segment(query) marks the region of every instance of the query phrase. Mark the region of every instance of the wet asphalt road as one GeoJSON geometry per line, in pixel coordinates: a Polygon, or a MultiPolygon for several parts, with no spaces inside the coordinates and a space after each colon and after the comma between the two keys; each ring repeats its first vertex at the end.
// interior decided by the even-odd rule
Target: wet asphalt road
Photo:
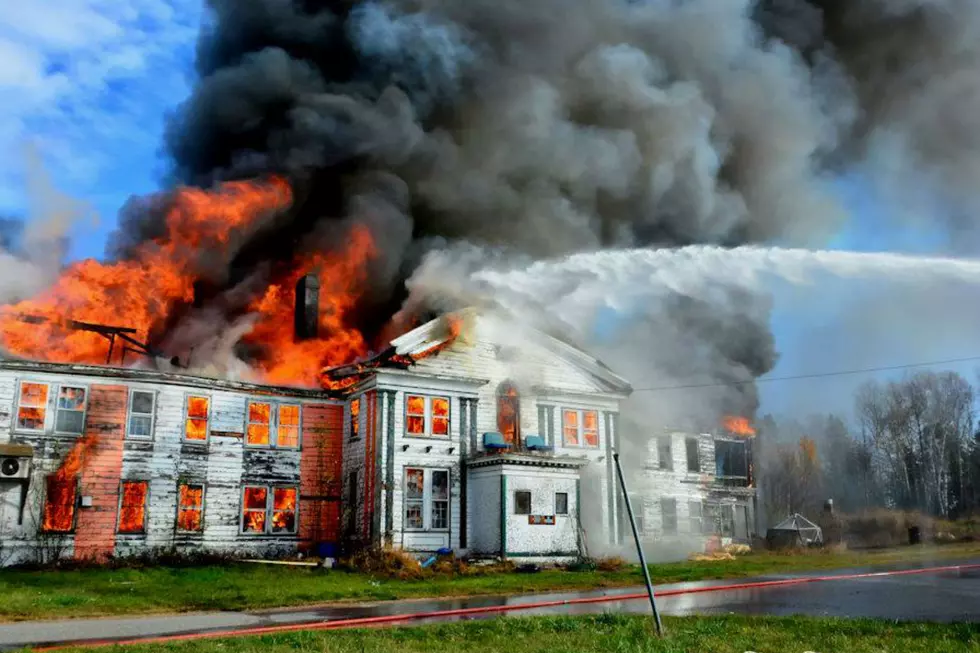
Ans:
{"type": "MultiPolygon", "coordinates": [[[[965,621],[980,623],[980,568],[913,575],[881,576],[764,588],[750,588],[662,597],[657,602],[663,614],[678,616],[700,614],[794,615],[883,618],[902,620],[946,622],[965,621]]],[[[266,626],[320,623],[333,620],[482,607],[517,605],[575,598],[632,594],[643,591],[641,587],[614,590],[507,597],[479,597],[460,599],[397,601],[360,605],[212,613],[116,619],[82,619],[51,622],[28,622],[0,625],[0,649],[77,642],[213,632],[266,626]]],[[[649,603],[646,599],[529,609],[505,613],[509,617],[564,614],[649,613],[649,603]]],[[[657,592],[732,584],[724,580],[657,586],[657,592]]],[[[445,617],[417,620],[415,624],[497,618],[502,614],[445,617]]],[[[746,579],[735,584],[803,577],[807,573],[746,579]]],[[[828,572],[812,576],[868,571],[864,569],[828,572]]],[[[980,559],[939,564],[980,564],[980,559]]],[[[894,569],[909,569],[915,566],[901,566],[894,569]]]]}

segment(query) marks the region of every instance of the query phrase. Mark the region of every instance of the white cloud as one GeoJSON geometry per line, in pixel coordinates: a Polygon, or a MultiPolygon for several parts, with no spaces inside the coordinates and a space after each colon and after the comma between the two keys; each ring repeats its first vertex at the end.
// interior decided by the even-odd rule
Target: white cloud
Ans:
{"type": "Polygon", "coordinates": [[[10,0],[0,14],[0,153],[0,213],[21,213],[25,207],[25,147],[36,147],[56,184],[72,194],[84,197],[124,197],[131,191],[146,189],[125,188],[126,181],[145,187],[156,169],[164,114],[186,96],[203,0],[10,0]]]}

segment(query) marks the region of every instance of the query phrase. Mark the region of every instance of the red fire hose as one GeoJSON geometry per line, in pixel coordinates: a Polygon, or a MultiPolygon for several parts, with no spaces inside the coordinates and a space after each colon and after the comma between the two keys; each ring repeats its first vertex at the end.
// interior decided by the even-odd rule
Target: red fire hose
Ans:
{"type": "MultiPolygon", "coordinates": [[[[646,592],[539,602],[511,605],[480,607],[325,621],[157,636],[141,638],[93,640],[32,648],[36,651],[52,651],[69,648],[86,648],[99,646],[159,643],[228,637],[251,636],[298,631],[345,629],[389,625],[427,619],[495,614],[534,609],[644,599],[648,598],[646,592]]],[[[803,577],[779,580],[739,583],[657,591],[655,597],[664,597],[713,592],[761,589],[800,584],[879,577],[911,575],[980,569],[980,563],[904,570],[860,573],[838,575],[803,577]]]]}

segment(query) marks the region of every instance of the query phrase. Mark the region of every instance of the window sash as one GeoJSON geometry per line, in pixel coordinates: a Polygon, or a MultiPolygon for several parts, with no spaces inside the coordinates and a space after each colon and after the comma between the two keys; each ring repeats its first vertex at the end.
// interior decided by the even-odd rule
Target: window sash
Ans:
{"type": "Polygon", "coordinates": [[[203,484],[193,483],[181,483],[178,487],[178,506],[177,529],[182,532],[203,532],[204,502],[205,489],[203,484]],[[197,489],[200,494],[196,499],[189,493],[197,489]],[[184,495],[187,490],[187,496],[184,495]]]}
{"type": "Polygon", "coordinates": [[[260,448],[298,449],[300,445],[302,422],[302,409],[300,404],[250,400],[247,404],[245,442],[247,447],[260,448]],[[288,417],[289,422],[284,422],[283,413],[290,410],[295,410],[295,416],[288,417]]]}
{"type": "Polygon", "coordinates": [[[702,504],[699,502],[692,501],[688,502],[689,520],[689,529],[692,534],[698,534],[702,533],[703,527],[702,504]]]}
{"type": "Polygon", "coordinates": [[[273,414],[273,403],[266,402],[249,401],[247,407],[246,445],[256,447],[273,447],[272,429],[273,414]]]}
{"type": "Polygon", "coordinates": [[[352,398],[349,405],[349,415],[348,419],[349,425],[349,439],[357,439],[360,435],[360,424],[361,402],[361,397],[352,398]]]}
{"type": "Polygon", "coordinates": [[[130,391],[129,404],[129,416],[127,422],[127,437],[145,439],[152,438],[156,406],[156,393],[151,391],[139,390],[134,389],[130,391]],[[135,410],[135,405],[134,407],[136,395],[149,395],[151,402],[150,413],[135,410]],[[134,426],[135,423],[146,424],[146,433],[138,433],[134,426]]]}
{"type": "Polygon", "coordinates": [[[36,432],[44,432],[48,414],[48,402],[51,396],[52,384],[25,380],[20,382],[18,390],[18,405],[16,419],[16,426],[18,430],[36,432]],[[27,386],[44,389],[42,397],[36,399],[25,396],[25,390],[27,386]],[[40,422],[40,427],[24,426],[25,419],[31,422],[40,422]],[[24,409],[35,412],[32,416],[25,418],[24,409]]]}
{"type": "Polygon", "coordinates": [[[184,417],[183,440],[191,442],[206,442],[209,437],[210,428],[211,398],[203,395],[189,394],[185,396],[184,417]],[[203,404],[203,416],[200,410],[203,404]]]}
{"type": "Polygon", "coordinates": [[[293,535],[298,532],[299,518],[299,487],[292,485],[265,485],[249,484],[242,487],[241,501],[240,534],[247,535],[293,535]],[[247,502],[248,490],[264,490],[264,507],[249,507],[247,502]],[[283,494],[292,494],[293,502],[291,506],[276,507],[276,499],[283,494]],[[288,527],[276,526],[276,518],[287,519],[288,527]],[[249,518],[253,514],[262,528],[255,528],[256,523],[249,518]]]}
{"type": "Polygon", "coordinates": [[[593,449],[599,448],[599,421],[598,411],[593,409],[584,409],[562,408],[562,422],[563,444],[566,447],[593,449]],[[588,429],[586,425],[589,417],[594,421],[595,427],[588,429]]]}
{"type": "Polygon", "coordinates": [[[122,534],[145,534],[146,526],[149,483],[146,481],[122,481],[120,488],[120,494],[119,517],[117,531],[122,534]]]}
{"type": "Polygon", "coordinates": [[[685,446],[687,462],[687,470],[691,473],[701,473],[700,456],[700,444],[696,438],[685,438],[685,446]]]}
{"type": "Polygon", "coordinates": [[[53,474],[45,478],[45,498],[41,531],[49,533],[69,533],[74,532],[78,491],[77,478],[59,479],[53,474]],[[65,498],[71,500],[59,505],[67,506],[67,516],[62,515],[58,518],[56,524],[53,508],[55,504],[51,503],[53,488],[57,486],[63,486],[65,498]]]}
{"type": "Polygon", "coordinates": [[[420,437],[445,438],[451,437],[451,397],[441,395],[424,395],[416,393],[406,394],[405,400],[404,411],[405,420],[404,429],[406,437],[420,437]],[[436,409],[437,402],[445,402],[445,415],[436,415],[436,409]]]}
{"type": "Polygon", "coordinates": [[[448,469],[405,467],[403,473],[403,529],[407,531],[420,532],[449,532],[451,525],[451,475],[448,469]],[[445,491],[437,494],[434,481],[437,475],[445,478],[445,491]],[[416,481],[421,478],[421,493],[417,490],[416,481]]]}
{"type": "Polygon", "coordinates": [[[514,492],[514,515],[530,515],[532,512],[532,495],[530,491],[524,490],[518,490],[514,492]]]}
{"type": "Polygon", "coordinates": [[[568,499],[569,497],[567,492],[557,492],[555,495],[555,515],[566,515],[569,513],[568,506],[568,499]]]}
{"type": "Polygon", "coordinates": [[[54,432],[60,434],[80,435],[84,433],[88,394],[88,389],[82,386],[66,385],[59,385],[57,390],[55,408],[55,419],[54,432]],[[63,396],[66,391],[75,391],[81,394],[80,407],[75,404],[75,397],[63,396]],[[63,418],[78,419],[77,427],[63,428],[63,418]],[[63,402],[68,405],[63,406],[63,402]]]}
{"type": "Polygon", "coordinates": [[[659,469],[669,471],[673,471],[672,447],[671,436],[667,435],[668,436],[659,436],[657,444],[658,454],[658,461],[659,469]]]}
{"type": "Polygon", "coordinates": [[[676,534],[678,530],[677,509],[677,503],[675,499],[661,498],[662,527],[665,534],[676,534]]]}

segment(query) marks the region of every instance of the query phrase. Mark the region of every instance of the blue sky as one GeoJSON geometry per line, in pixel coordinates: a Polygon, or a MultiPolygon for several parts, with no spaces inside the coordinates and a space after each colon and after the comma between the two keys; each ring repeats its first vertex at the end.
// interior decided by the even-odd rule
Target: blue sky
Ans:
{"type": "MultiPolygon", "coordinates": [[[[201,18],[202,0],[6,0],[0,19],[0,147],[6,156],[0,159],[0,216],[30,217],[32,201],[29,182],[42,170],[60,191],[89,205],[99,219],[76,223],[72,233],[71,258],[101,256],[107,234],[113,229],[118,209],[130,195],[154,191],[166,169],[161,152],[164,117],[187,95],[191,81],[194,47],[201,18]]],[[[842,349],[843,319],[864,299],[858,290],[837,285],[821,288],[817,297],[800,298],[789,291],[777,291],[773,324],[782,358],[773,375],[780,376],[839,369],[843,366],[873,367],[980,353],[964,350],[963,338],[949,338],[933,346],[910,348],[899,339],[882,338],[879,325],[859,334],[842,349]]],[[[841,180],[837,187],[856,218],[830,247],[862,250],[893,250],[920,253],[942,251],[946,245],[936,233],[909,228],[898,232],[884,228],[885,210],[866,182],[856,175],[841,180]]],[[[868,376],[762,384],[763,410],[795,412],[848,409],[855,387],[868,376]]],[[[972,375],[970,367],[958,370],[972,375]]]]}

